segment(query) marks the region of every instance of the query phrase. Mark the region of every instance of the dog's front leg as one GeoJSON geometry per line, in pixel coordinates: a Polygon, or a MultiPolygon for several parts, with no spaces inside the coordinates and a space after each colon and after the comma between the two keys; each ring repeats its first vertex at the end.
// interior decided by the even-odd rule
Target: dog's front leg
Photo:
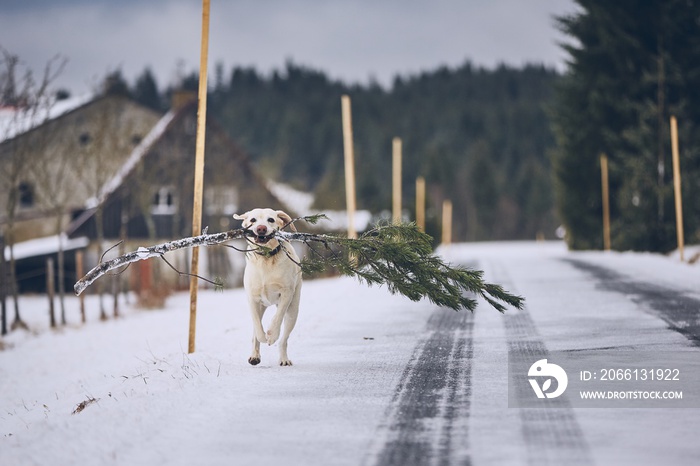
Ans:
{"type": "Polygon", "coordinates": [[[256,335],[253,335],[252,341],[253,347],[252,353],[248,360],[249,364],[253,365],[257,365],[261,362],[260,347],[260,343],[256,335]]]}
{"type": "Polygon", "coordinates": [[[267,342],[267,336],[262,323],[262,319],[266,309],[266,306],[259,300],[249,297],[249,306],[250,308],[253,326],[254,336],[259,342],[263,343],[267,342]]]}
{"type": "Polygon", "coordinates": [[[266,308],[262,303],[251,298],[249,301],[253,325],[252,352],[248,360],[249,364],[254,365],[259,364],[261,360],[260,349],[260,341],[266,341],[266,336],[262,324],[262,318],[266,308]]]}

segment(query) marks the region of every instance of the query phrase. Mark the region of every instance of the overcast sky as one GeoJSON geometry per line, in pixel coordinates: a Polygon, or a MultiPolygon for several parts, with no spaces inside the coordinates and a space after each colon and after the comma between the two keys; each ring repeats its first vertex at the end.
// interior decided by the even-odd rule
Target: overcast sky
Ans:
{"type": "MultiPolygon", "coordinates": [[[[557,44],[564,37],[555,29],[552,16],[572,13],[577,8],[571,0],[213,0],[211,11],[209,62],[210,78],[216,63],[222,63],[227,74],[236,65],[254,66],[261,72],[282,69],[286,60],[324,71],[332,77],[351,83],[372,79],[389,86],[395,75],[431,70],[443,65],[458,66],[467,61],[490,68],[502,63],[518,66],[528,63],[541,63],[563,70],[565,55],[557,44]]],[[[69,60],[56,85],[78,94],[93,88],[108,72],[120,69],[130,83],[149,65],[154,72],[160,88],[175,83],[178,75],[196,70],[199,65],[202,1],[198,0],[0,0],[0,46],[21,58],[22,62],[38,74],[53,56],[59,54],[69,60]]]]}

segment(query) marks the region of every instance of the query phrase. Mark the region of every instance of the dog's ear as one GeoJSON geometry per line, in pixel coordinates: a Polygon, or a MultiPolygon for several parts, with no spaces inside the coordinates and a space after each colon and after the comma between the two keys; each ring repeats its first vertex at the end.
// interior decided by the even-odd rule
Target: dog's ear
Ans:
{"type": "Polygon", "coordinates": [[[297,230],[295,226],[292,222],[292,217],[283,211],[279,210],[277,211],[276,212],[277,216],[281,221],[281,227],[287,226],[288,225],[291,229],[292,231],[296,232],[297,230]]]}
{"type": "Polygon", "coordinates": [[[247,222],[249,216],[249,212],[247,212],[243,214],[233,214],[233,218],[237,220],[242,220],[242,225],[243,229],[248,227],[247,222]]]}

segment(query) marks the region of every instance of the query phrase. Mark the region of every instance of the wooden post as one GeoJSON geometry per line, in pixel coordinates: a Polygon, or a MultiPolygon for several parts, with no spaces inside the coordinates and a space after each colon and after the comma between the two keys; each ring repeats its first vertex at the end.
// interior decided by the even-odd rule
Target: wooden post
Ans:
{"type": "Polygon", "coordinates": [[[399,137],[394,137],[392,143],[392,220],[394,224],[399,224],[402,220],[402,147],[402,141],[399,137]]]}
{"type": "Polygon", "coordinates": [[[601,170],[602,192],[603,214],[603,230],[604,250],[608,251],[611,247],[610,232],[610,219],[609,196],[608,173],[608,159],[605,154],[601,154],[600,158],[601,170]]]}
{"type": "MultiPolygon", "coordinates": [[[[194,181],[193,214],[192,225],[193,235],[200,235],[202,228],[201,222],[203,190],[206,120],[207,94],[207,69],[208,53],[210,0],[202,0],[202,23],[198,97],[198,106],[194,181]]],[[[188,353],[193,353],[195,349],[197,294],[198,280],[196,276],[199,272],[199,250],[196,246],[192,251],[190,274],[192,274],[190,281],[190,317],[189,330],[188,353]]]]}
{"type": "Polygon", "coordinates": [[[416,180],[416,223],[420,231],[425,232],[425,179],[422,177],[418,177],[416,180]]]}
{"type": "Polygon", "coordinates": [[[356,207],[354,159],[353,136],[351,114],[351,104],[349,95],[341,95],[342,119],[344,145],[346,200],[346,204],[348,223],[347,236],[352,239],[357,238],[357,233],[354,220],[356,207]]]}
{"type": "Polygon", "coordinates": [[[679,157],[678,138],[677,121],[675,116],[671,116],[670,122],[671,126],[672,151],[673,171],[676,218],[677,239],[681,262],[684,262],[684,237],[683,224],[682,203],[681,180],[679,157]]]}
{"type": "Polygon", "coordinates": [[[5,244],[4,237],[0,232],[0,335],[5,335],[8,333],[7,326],[7,312],[6,299],[9,286],[9,278],[6,270],[5,251],[5,244]]]}
{"type": "MultiPolygon", "coordinates": [[[[76,281],[81,279],[84,275],[83,250],[78,250],[75,257],[76,263],[76,281]]],[[[79,305],[80,309],[81,321],[83,324],[86,322],[85,311],[85,305],[84,300],[85,294],[81,293],[79,297],[79,305]]]]}
{"type": "Polygon", "coordinates": [[[452,239],[452,202],[449,200],[444,200],[442,208],[442,245],[447,246],[451,245],[452,239]]]}
{"type": "Polygon", "coordinates": [[[55,311],[54,306],[55,283],[54,276],[54,263],[53,258],[49,257],[46,261],[46,284],[47,292],[49,303],[49,309],[50,325],[52,328],[56,327],[55,311]]]}

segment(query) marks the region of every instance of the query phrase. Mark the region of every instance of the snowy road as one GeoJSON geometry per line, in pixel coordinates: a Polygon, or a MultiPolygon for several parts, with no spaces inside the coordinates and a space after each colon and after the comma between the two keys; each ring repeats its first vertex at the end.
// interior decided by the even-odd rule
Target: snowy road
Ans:
{"type": "MultiPolygon", "coordinates": [[[[412,303],[378,288],[367,288],[348,278],[305,282],[299,322],[288,345],[293,368],[276,366],[277,348],[262,348],[263,363],[255,367],[247,365],[251,329],[242,290],[200,293],[197,352],[187,356],[187,295],[172,296],[165,311],[126,311],[126,318],[32,336],[16,334],[5,340],[14,347],[0,352],[0,465],[282,464],[297,465],[399,465],[502,464],[695,465],[700,457],[696,433],[700,427],[700,408],[582,408],[565,401],[556,408],[509,408],[509,358],[526,356],[535,359],[592,351],[689,356],[700,361],[700,270],[657,255],[635,254],[569,253],[559,243],[485,243],[453,246],[443,253],[453,262],[468,263],[485,270],[488,278],[527,298],[526,310],[502,315],[482,303],[475,314],[439,309],[426,302],[412,303]],[[81,413],[70,414],[83,400],[88,404],[81,413]]],[[[44,306],[41,298],[27,298],[27,319],[43,324],[44,306]]]]}

